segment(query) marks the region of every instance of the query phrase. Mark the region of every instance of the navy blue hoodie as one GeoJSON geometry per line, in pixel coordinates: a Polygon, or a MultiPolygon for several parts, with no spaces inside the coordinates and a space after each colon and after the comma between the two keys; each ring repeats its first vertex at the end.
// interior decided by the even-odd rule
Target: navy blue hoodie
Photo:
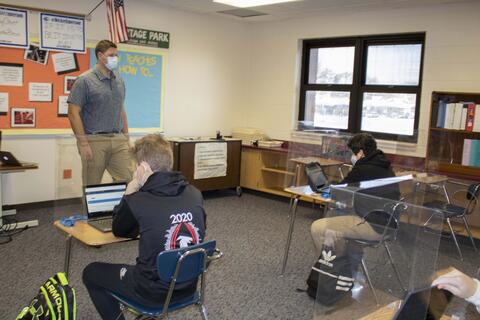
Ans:
{"type": "MultiPolygon", "coordinates": [[[[201,192],[193,186],[188,184],[180,172],[155,172],[147,180],[139,191],[125,196],[115,208],[112,229],[114,236],[134,238],[140,235],[139,244],[139,252],[133,272],[133,277],[137,293],[144,297],[154,301],[164,299],[169,284],[163,282],[158,279],[156,263],[156,257],[160,252],[196,244],[203,242],[205,236],[206,222],[206,217],[203,205],[203,198],[201,192]]],[[[194,282],[176,286],[174,297],[179,298],[186,296],[194,292],[196,288],[196,280],[194,282]]]]}

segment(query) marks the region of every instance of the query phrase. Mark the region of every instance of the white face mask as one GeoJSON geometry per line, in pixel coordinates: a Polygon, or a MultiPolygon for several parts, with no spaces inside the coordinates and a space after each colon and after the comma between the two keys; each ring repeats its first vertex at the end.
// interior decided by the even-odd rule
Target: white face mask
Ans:
{"type": "Polygon", "coordinates": [[[357,159],[355,155],[353,154],[352,153],[351,160],[352,165],[356,165],[355,164],[357,161],[357,159]]]}
{"type": "Polygon", "coordinates": [[[118,57],[116,56],[108,56],[107,59],[107,63],[105,64],[106,68],[107,68],[112,71],[116,69],[118,66],[118,57]]]}

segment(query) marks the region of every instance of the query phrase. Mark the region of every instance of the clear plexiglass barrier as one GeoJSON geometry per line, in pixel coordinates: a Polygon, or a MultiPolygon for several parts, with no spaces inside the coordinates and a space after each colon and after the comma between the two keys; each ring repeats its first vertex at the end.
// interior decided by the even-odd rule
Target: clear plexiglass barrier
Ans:
{"type": "MultiPolygon", "coordinates": [[[[376,311],[391,315],[384,318],[391,319],[398,310],[401,301],[410,293],[429,288],[435,273],[441,233],[443,226],[443,213],[418,205],[431,195],[422,191],[411,175],[368,181],[352,184],[331,186],[331,200],[325,218],[315,221],[312,227],[312,235],[319,258],[316,264],[318,271],[318,287],[314,312],[314,319],[367,319],[376,311]]],[[[419,302],[414,312],[409,314],[411,319],[424,319],[428,306],[419,302]]]]}

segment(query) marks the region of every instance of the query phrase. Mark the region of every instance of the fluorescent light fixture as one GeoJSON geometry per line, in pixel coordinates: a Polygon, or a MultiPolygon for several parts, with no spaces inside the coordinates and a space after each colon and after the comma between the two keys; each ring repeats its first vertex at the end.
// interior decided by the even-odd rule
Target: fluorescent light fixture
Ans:
{"type": "Polygon", "coordinates": [[[213,0],[213,2],[215,2],[229,5],[242,8],[259,6],[275,4],[287,2],[299,1],[301,0],[213,0]]]}

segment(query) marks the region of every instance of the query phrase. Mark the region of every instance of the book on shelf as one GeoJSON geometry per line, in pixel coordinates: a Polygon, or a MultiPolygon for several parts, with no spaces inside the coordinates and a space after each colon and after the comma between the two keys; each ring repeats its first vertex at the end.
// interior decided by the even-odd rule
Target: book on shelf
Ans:
{"type": "Polygon", "coordinates": [[[456,103],[447,103],[446,106],[446,110],[444,128],[447,129],[452,129],[454,128],[454,124],[455,108],[456,103]]]}
{"type": "Polygon", "coordinates": [[[472,102],[447,103],[443,101],[439,101],[438,108],[436,127],[440,128],[456,130],[463,130],[467,131],[480,132],[480,104],[476,104],[472,102]]]}
{"type": "Polygon", "coordinates": [[[476,109],[476,105],[473,103],[468,103],[467,114],[466,124],[465,129],[467,131],[473,131],[474,121],[475,113],[476,109]]]}
{"type": "Polygon", "coordinates": [[[475,113],[473,127],[473,131],[476,132],[480,132],[480,104],[477,104],[475,107],[475,113]]]}
{"type": "Polygon", "coordinates": [[[480,140],[474,139],[464,139],[461,164],[464,166],[471,166],[480,167],[480,140]]]}
{"type": "MultiPolygon", "coordinates": [[[[445,121],[446,107],[446,103],[443,101],[439,101],[438,112],[437,117],[437,121],[436,126],[440,128],[444,128],[445,126],[445,121]]],[[[473,119],[472,122],[473,124],[473,119]]]]}
{"type": "Polygon", "coordinates": [[[461,123],[462,114],[463,108],[463,103],[456,103],[454,109],[455,107],[454,113],[452,127],[451,129],[455,129],[458,130],[462,129],[463,130],[461,123]]]}
{"type": "Polygon", "coordinates": [[[468,110],[468,104],[463,104],[462,107],[461,119],[459,128],[457,129],[462,130],[466,130],[466,122],[468,110]]]}

